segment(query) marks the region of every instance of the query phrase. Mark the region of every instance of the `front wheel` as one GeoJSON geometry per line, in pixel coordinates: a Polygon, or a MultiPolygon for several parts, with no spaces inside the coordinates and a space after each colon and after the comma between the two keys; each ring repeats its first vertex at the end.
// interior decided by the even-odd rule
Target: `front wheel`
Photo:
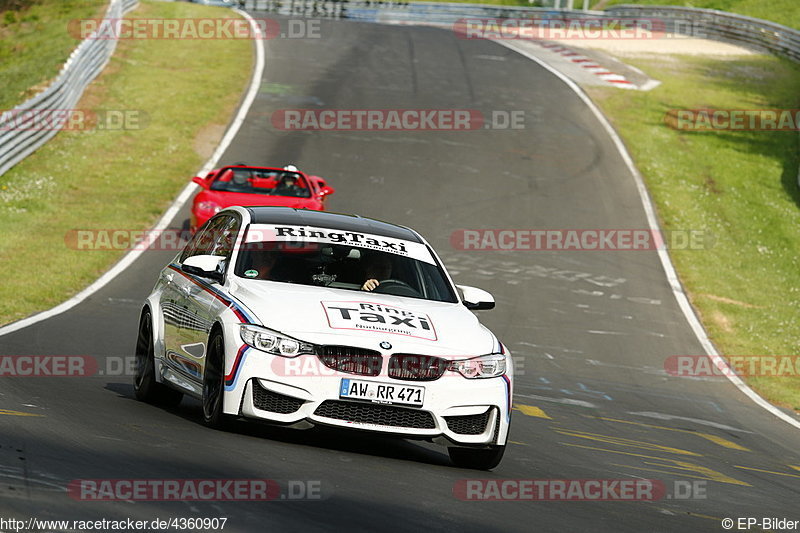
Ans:
{"type": "Polygon", "coordinates": [[[502,459],[505,451],[506,445],[493,446],[488,449],[477,449],[453,447],[449,447],[448,452],[451,460],[457,467],[481,470],[489,470],[498,466],[502,459]]]}
{"type": "Polygon", "coordinates": [[[182,393],[157,382],[155,376],[154,351],[152,320],[150,311],[145,311],[142,315],[140,322],[135,354],[134,391],[137,399],[148,403],[170,407],[178,406],[182,398],[182,393]]]}
{"type": "Polygon", "coordinates": [[[231,418],[223,413],[224,375],[224,339],[220,333],[216,333],[211,339],[208,349],[205,370],[203,376],[202,401],[203,411],[203,421],[207,426],[218,429],[224,429],[231,418]]]}

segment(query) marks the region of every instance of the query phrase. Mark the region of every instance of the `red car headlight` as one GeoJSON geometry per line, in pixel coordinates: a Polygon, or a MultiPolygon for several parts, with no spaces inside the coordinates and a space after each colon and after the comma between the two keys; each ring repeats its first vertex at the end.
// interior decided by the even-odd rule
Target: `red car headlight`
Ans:
{"type": "Polygon", "coordinates": [[[221,207],[217,204],[213,202],[209,201],[203,201],[196,204],[196,209],[199,211],[209,211],[215,214],[221,210],[221,207]]]}

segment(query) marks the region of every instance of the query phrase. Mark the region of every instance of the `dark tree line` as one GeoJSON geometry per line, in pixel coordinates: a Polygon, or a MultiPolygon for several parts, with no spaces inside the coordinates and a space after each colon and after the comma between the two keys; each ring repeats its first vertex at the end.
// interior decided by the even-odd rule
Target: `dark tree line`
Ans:
{"type": "Polygon", "coordinates": [[[18,11],[22,9],[26,8],[34,4],[38,0],[0,0],[0,12],[9,10],[18,11]]]}

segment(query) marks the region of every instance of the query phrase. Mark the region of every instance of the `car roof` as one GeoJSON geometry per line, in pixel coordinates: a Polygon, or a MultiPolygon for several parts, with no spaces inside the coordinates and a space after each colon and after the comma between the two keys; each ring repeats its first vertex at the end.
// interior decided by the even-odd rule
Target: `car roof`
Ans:
{"type": "Polygon", "coordinates": [[[372,234],[420,243],[424,242],[418,234],[409,228],[356,215],[348,214],[342,214],[285,207],[265,207],[244,207],[250,214],[251,222],[257,224],[281,224],[303,226],[310,226],[372,234]]]}

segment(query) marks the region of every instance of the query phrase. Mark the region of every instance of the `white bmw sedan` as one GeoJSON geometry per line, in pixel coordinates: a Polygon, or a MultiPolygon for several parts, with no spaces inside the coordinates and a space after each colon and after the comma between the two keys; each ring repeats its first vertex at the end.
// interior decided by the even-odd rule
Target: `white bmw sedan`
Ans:
{"type": "Polygon", "coordinates": [[[157,404],[177,404],[185,393],[202,401],[204,421],[217,428],[231,418],[240,417],[296,427],[323,425],[369,431],[444,444],[456,466],[491,469],[501,462],[508,436],[512,403],[512,363],[509,351],[471,312],[495,307],[490,294],[472,287],[455,286],[435,252],[419,234],[409,228],[356,216],[274,207],[232,207],[212,217],[163,271],[142,309],[136,351],[135,393],[138,399],[157,404]]]}

